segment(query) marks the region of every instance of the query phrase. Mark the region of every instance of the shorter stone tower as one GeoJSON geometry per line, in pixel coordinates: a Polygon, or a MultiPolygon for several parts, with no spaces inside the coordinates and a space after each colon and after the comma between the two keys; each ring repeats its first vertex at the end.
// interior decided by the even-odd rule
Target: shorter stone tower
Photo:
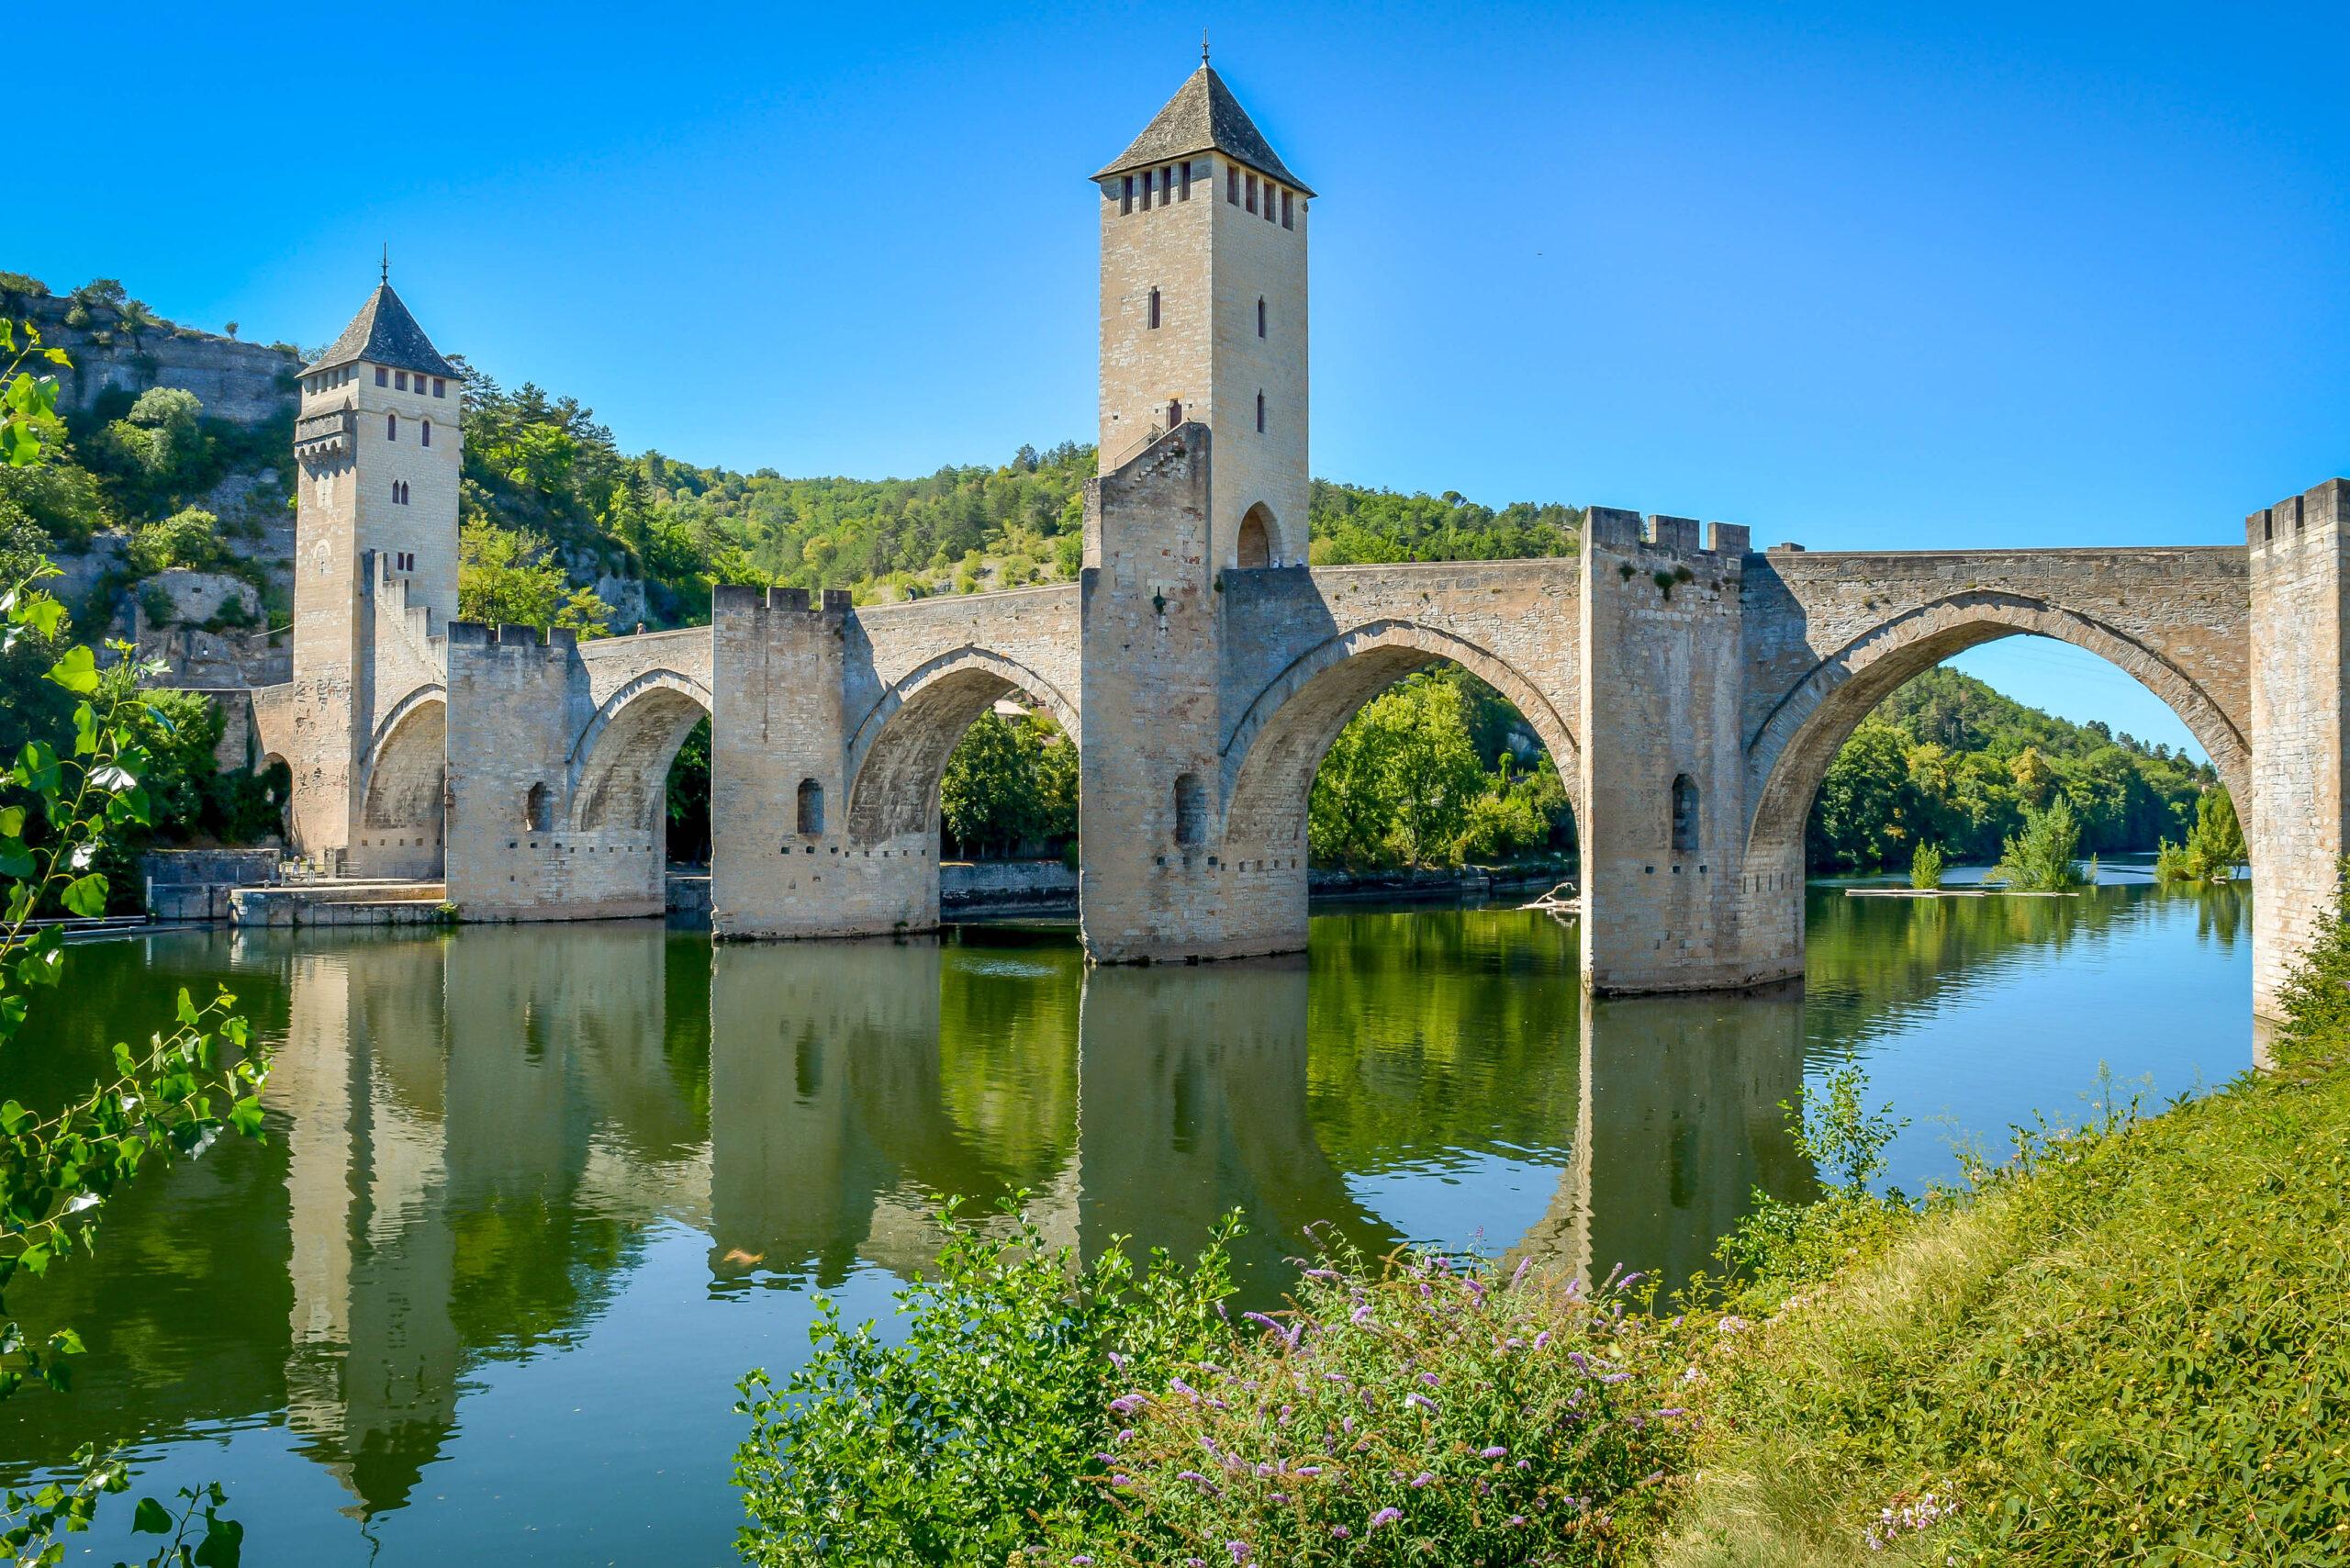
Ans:
{"type": "MultiPolygon", "coordinates": [[[[360,840],[369,761],[380,728],[401,704],[444,679],[431,639],[455,614],[462,420],[461,373],[437,351],[386,280],[326,352],[303,371],[295,440],[298,508],[294,566],[293,679],[276,744],[292,769],[295,848],[350,870],[345,855],[360,840]]],[[[437,786],[405,790],[416,799],[397,814],[431,816],[431,822],[381,823],[387,844],[397,829],[400,865],[374,868],[385,874],[438,874],[440,857],[437,786]]]]}
{"type": "Polygon", "coordinates": [[[1313,194],[1283,163],[1203,56],[1202,64],[1130,146],[1094,176],[1101,194],[1100,473],[1113,474],[1153,438],[1188,419],[1208,425],[1216,442],[1209,559],[1213,569],[1304,562],[1308,498],[1307,225],[1313,194]]]}

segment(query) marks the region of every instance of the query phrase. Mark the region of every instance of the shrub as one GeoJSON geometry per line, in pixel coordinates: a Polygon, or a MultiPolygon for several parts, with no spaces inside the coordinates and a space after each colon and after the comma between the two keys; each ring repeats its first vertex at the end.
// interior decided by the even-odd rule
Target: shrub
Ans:
{"type": "Polygon", "coordinates": [[[128,565],[140,576],[150,576],[175,566],[207,571],[222,564],[229,555],[220,539],[218,520],[210,512],[189,507],[164,520],[141,526],[134,532],[127,554],[128,565]]]}
{"type": "Polygon", "coordinates": [[[1915,890],[1930,890],[1941,888],[1946,863],[1946,854],[1940,846],[1929,843],[1920,843],[1914,851],[1909,874],[1910,886],[1915,890]]]}
{"type": "Polygon", "coordinates": [[[2080,837],[2079,823],[2069,802],[2060,794],[2042,809],[2026,809],[2022,828],[2007,838],[1993,875],[2020,890],[2036,891],[2062,890],[2080,885],[2084,878],[2076,863],[2080,837]]]}
{"type": "Polygon", "coordinates": [[[2183,846],[2175,846],[2165,838],[2158,846],[2155,872],[2159,881],[2223,881],[2232,879],[2237,868],[2248,859],[2248,853],[2232,799],[2224,787],[2214,787],[2199,797],[2196,821],[2183,846]]]}
{"type": "Polygon", "coordinates": [[[903,1344],[883,1344],[871,1324],[848,1328],[833,1301],[821,1302],[811,1358],[778,1393],[763,1371],[745,1378],[739,1410],[753,1417],[733,1473],[751,1518],[737,1540],[744,1559],[755,1564],[1000,1562],[1019,1548],[1074,1530],[1100,1505],[1103,1450],[1115,1432],[1109,1406],[1134,1380],[1159,1387],[1217,1344],[1218,1305],[1231,1289],[1224,1246],[1228,1229],[1187,1270],[1157,1252],[1140,1273],[1118,1246],[1081,1269],[1069,1248],[1050,1248],[1032,1224],[1019,1222],[1010,1237],[988,1238],[960,1220],[950,1204],[937,1274],[917,1278],[896,1295],[908,1332],[903,1344]]]}
{"type": "Polygon", "coordinates": [[[1116,1523],[1071,1557],[1102,1562],[1292,1564],[1607,1562],[1624,1561],[1658,1531],[1688,1460],[1692,1424],[1677,1390],[1688,1361],[1677,1326],[1651,1318],[1631,1280],[1588,1292],[1518,1268],[1506,1277],[1431,1254],[1407,1254],[1378,1269],[1345,1253],[1305,1273],[1292,1311],[1247,1316],[1264,1332],[1181,1375],[1135,1379],[1113,1406],[1127,1423],[1111,1446],[1116,1523]]]}

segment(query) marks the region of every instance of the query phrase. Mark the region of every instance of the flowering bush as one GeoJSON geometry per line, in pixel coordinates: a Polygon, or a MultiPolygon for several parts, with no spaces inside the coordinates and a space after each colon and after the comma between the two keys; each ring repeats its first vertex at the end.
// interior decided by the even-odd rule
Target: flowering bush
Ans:
{"type": "Polygon", "coordinates": [[[763,1371],[745,1378],[739,1410],[754,1419],[734,1469],[751,1519],[737,1540],[744,1560],[757,1564],[1004,1563],[1024,1546],[1081,1529],[1085,1511],[1100,1507],[1101,1453],[1113,1431],[1105,1409],[1131,1377],[1158,1382],[1213,1353],[1229,1282],[1223,1231],[1189,1270],[1158,1253],[1140,1273],[1117,1246],[1081,1270],[1069,1248],[1051,1248],[1031,1224],[1018,1222],[1008,1236],[986,1237],[948,1206],[939,1270],[897,1293],[906,1339],[884,1344],[870,1323],[849,1329],[828,1299],[811,1330],[816,1351],[778,1394],[763,1371]]]}
{"type": "Polygon", "coordinates": [[[1609,1562],[1624,1561],[1656,1530],[1689,1454],[1691,1420],[1676,1396],[1688,1360],[1678,1346],[1679,1326],[1653,1320],[1629,1280],[1588,1291],[1519,1269],[1505,1276],[1429,1254],[1408,1254],[1378,1270],[1343,1254],[1307,1272],[1290,1312],[1245,1315],[1257,1331],[1222,1356],[1156,1380],[1136,1379],[1108,1407],[1120,1423],[1104,1486],[1118,1504],[1117,1530],[1062,1561],[1230,1564],[1609,1562]]]}

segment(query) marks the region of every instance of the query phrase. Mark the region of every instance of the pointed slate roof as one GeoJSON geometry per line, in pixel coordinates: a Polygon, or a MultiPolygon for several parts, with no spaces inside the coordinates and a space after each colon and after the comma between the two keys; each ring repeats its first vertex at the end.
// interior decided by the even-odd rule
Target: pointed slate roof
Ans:
{"type": "Polygon", "coordinates": [[[1315,195],[1279,158],[1218,73],[1203,62],[1122,155],[1097,173],[1096,180],[1209,150],[1219,151],[1310,196],[1315,195]]]}
{"type": "Polygon", "coordinates": [[[304,368],[306,374],[360,361],[440,376],[457,377],[462,373],[439,353],[399,297],[386,282],[379,286],[335,341],[315,363],[304,368]]]}

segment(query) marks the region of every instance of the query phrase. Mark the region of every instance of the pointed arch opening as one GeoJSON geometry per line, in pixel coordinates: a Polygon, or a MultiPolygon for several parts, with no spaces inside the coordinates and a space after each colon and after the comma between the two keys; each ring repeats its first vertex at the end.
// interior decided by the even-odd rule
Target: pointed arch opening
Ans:
{"type": "Polygon", "coordinates": [[[346,869],[356,876],[390,879],[434,879],[442,875],[446,785],[446,703],[439,687],[412,694],[388,716],[369,753],[358,823],[345,850],[346,869]]]}
{"type": "Polygon", "coordinates": [[[1261,501],[1250,507],[1241,521],[1236,543],[1236,566],[1241,569],[1259,569],[1273,565],[1273,518],[1270,510],[1261,501]]]}

